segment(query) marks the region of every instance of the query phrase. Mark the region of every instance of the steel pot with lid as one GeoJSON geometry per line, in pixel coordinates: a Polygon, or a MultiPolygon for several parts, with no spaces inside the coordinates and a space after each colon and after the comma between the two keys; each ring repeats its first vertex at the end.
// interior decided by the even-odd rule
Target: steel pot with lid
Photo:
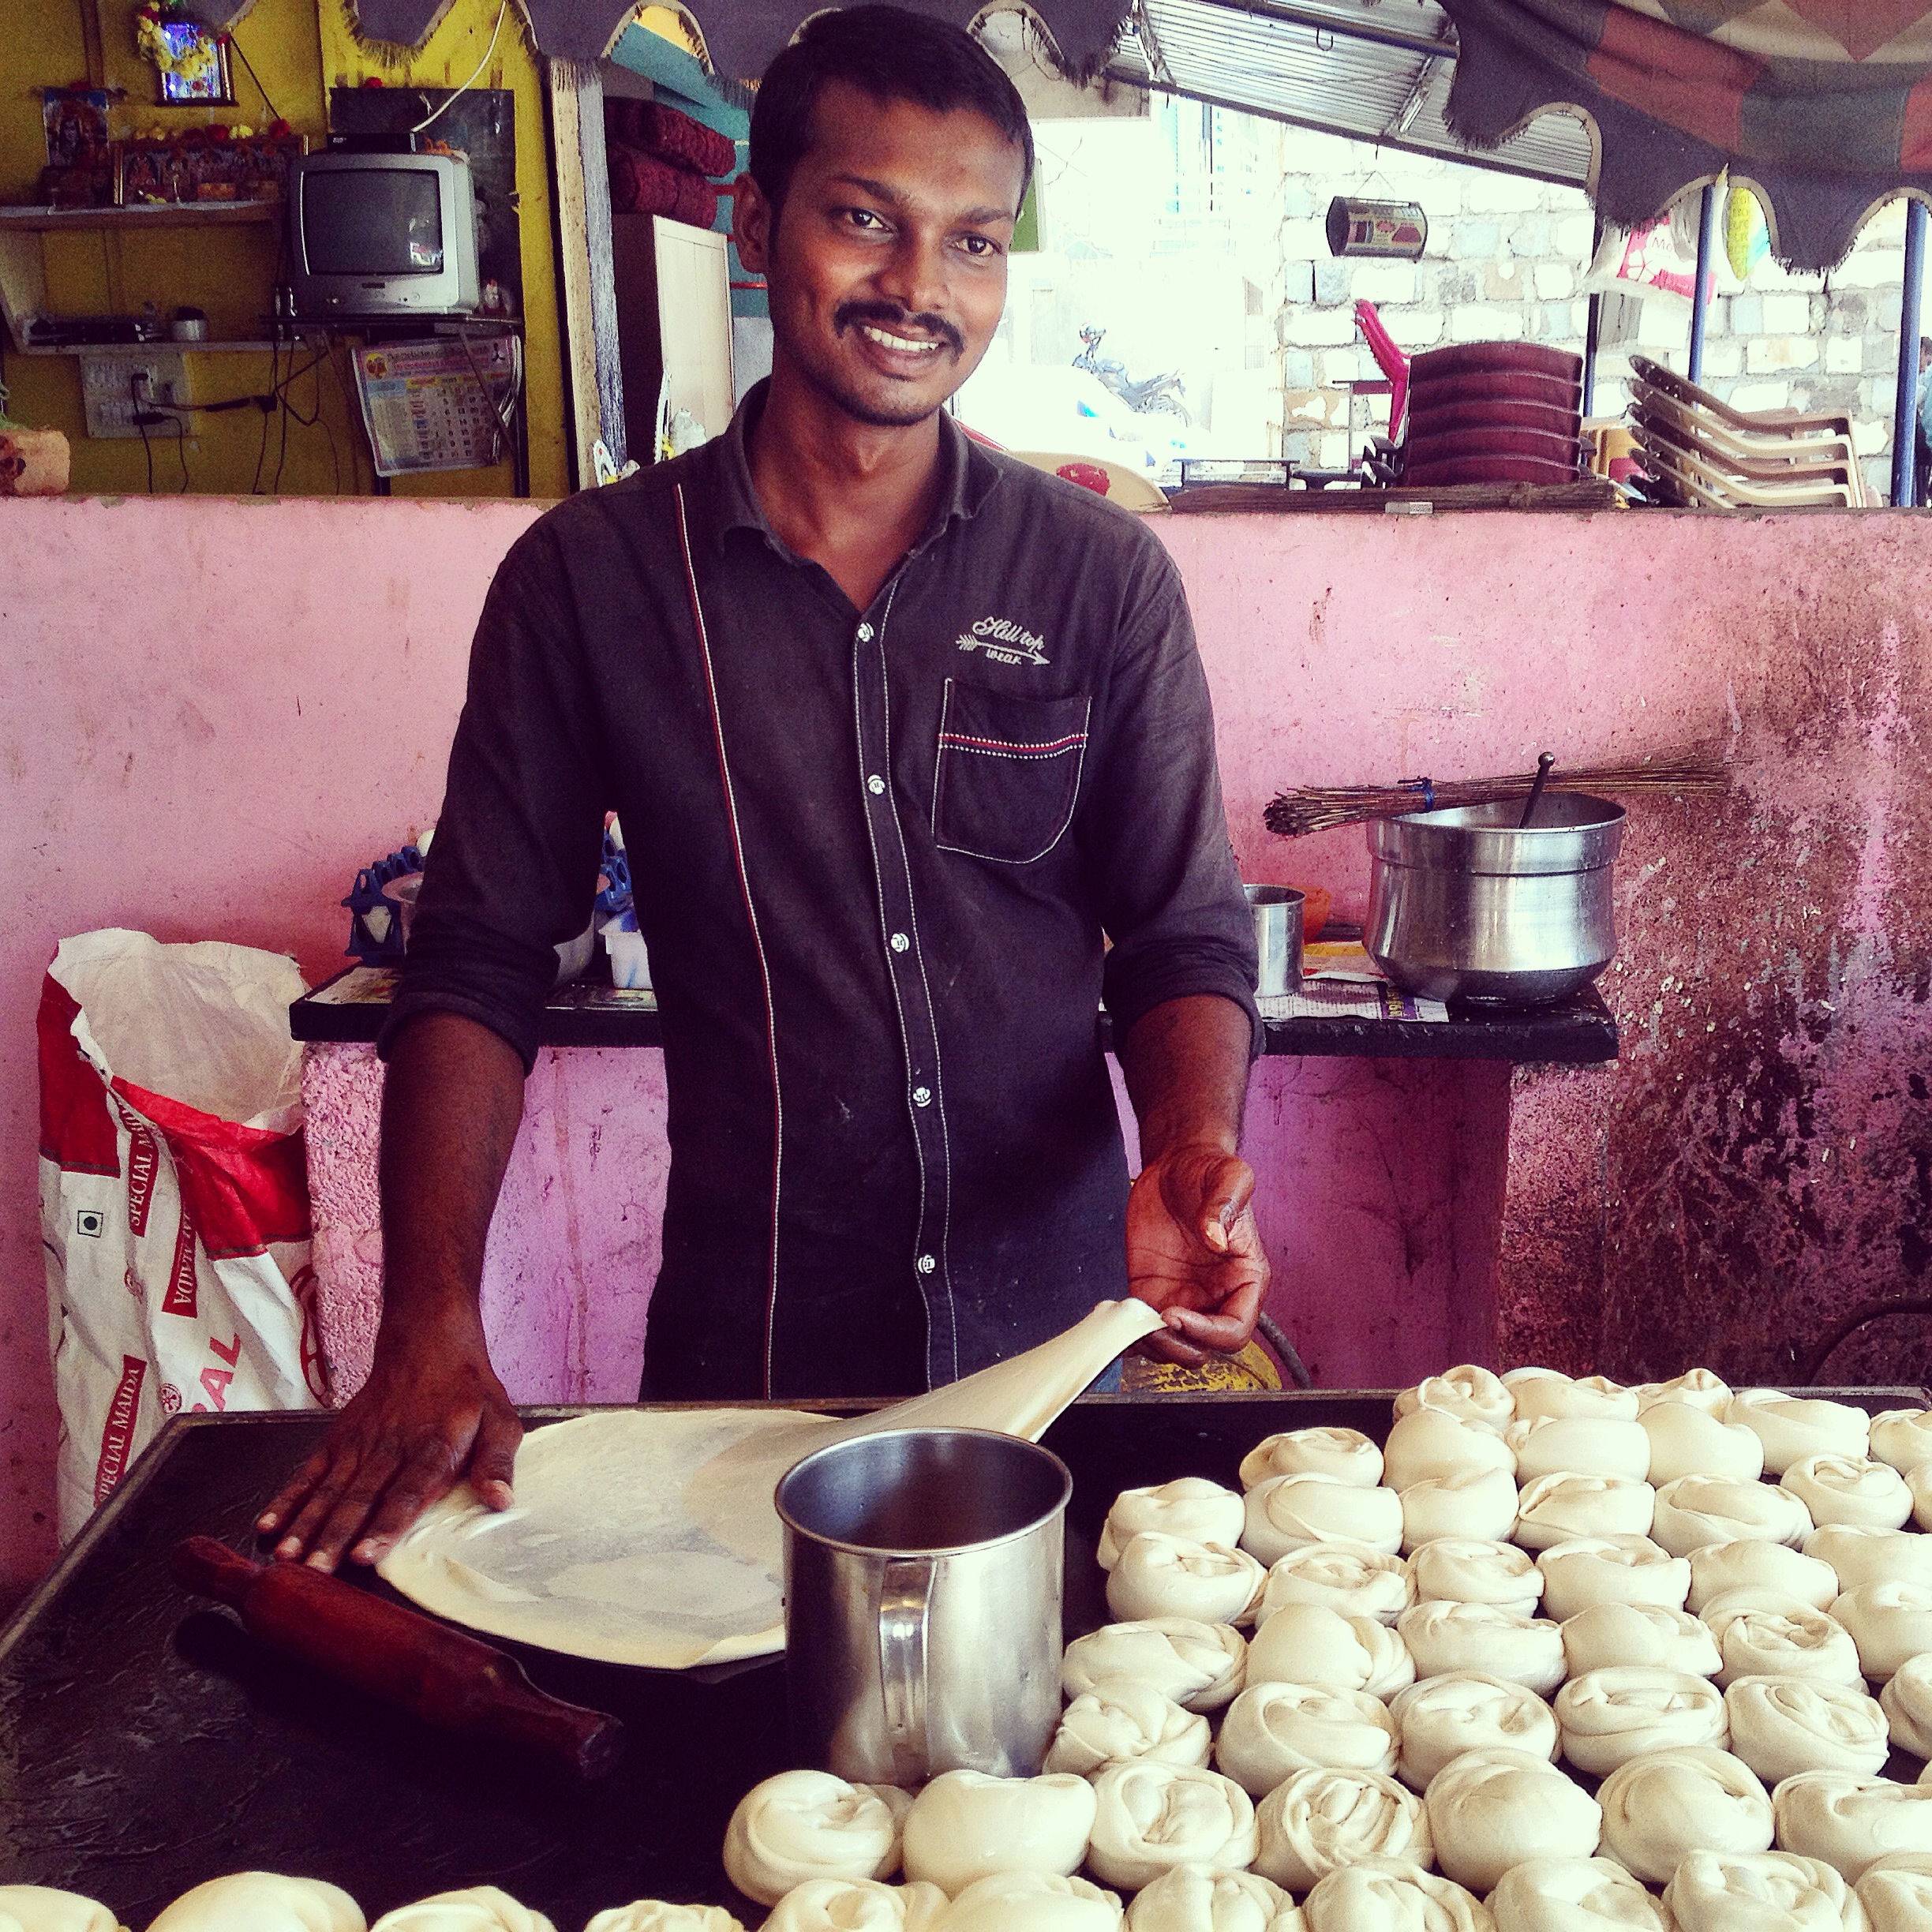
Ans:
{"type": "Polygon", "coordinates": [[[1509,801],[1372,820],[1367,827],[1372,865],[1365,949],[1399,988],[1424,998],[1534,1006],[1561,999],[1589,984],[1616,952],[1612,896],[1613,868],[1627,814],[1619,804],[1582,793],[1552,792],[1537,801],[1533,826],[1522,827],[1522,803],[1509,801]]]}

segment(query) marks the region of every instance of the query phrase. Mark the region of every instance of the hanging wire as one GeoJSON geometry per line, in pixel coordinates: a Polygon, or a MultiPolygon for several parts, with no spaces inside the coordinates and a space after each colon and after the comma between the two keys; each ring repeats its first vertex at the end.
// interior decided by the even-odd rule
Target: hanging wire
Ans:
{"type": "Polygon", "coordinates": [[[507,13],[509,0],[501,0],[489,43],[484,56],[470,77],[438,107],[408,130],[412,135],[421,133],[443,114],[465,92],[468,91],[483,74],[494,54],[502,24],[507,13]]]}
{"type": "Polygon", "coordinates": [[[281,120],[284,118],[271,99],[238,41],[231,32],[228,36],[228,43],[231,51],[238,57],[274,120],[281,120]]]}

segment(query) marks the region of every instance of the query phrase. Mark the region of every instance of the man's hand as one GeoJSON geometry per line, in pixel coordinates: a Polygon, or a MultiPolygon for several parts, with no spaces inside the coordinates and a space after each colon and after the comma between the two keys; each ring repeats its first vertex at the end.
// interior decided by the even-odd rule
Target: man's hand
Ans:
{"type": "Polygon", "coordinates": [[[1167,1329],[1142,1343],[1142,1353],[1192,1367],[1207,1360],[1210,1353],[1235,1353],[1249,1342],[1271,1275],[1250,1206],[1256,1179],[1247,1163],[1217,1144],[1194,1143],[1169,1147],[1143,1170],[1133,1185],[1127,1209],[1126,1245],[1130,1292],[1163,1312],[1167,1329]]]}
{"type": "Polygon", "coordinates": [[[455,1334],[429,1331],[417,1346],[402,1342],[379,1352],[370,1378],[338,1417],[324,1446],[283,1487],[258,1519],[258,1527],[268,1534],[286,1529],[275,1548],[276,1557],[333,1571],[346,1549],[354,1562],[372,1564],[380,1560],[416,1518],[466,1475],[485,1503],[498,1511],[510,1507],[515,1456],[523,1430],[515,1410],[490,1365],[480,1332],[465,1334],[459,1323],[455,1334]]]}

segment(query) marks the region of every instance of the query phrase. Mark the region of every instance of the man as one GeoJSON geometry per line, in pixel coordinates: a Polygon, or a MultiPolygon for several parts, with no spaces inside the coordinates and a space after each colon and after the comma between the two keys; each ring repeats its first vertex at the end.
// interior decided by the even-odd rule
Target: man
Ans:
{"type": "Polygon", "coordinates": [[[556,943],[582,927],[607,808],[620,811],[662,1016],[673,1159],[646,1345],[646,1392],[657,1398],[911,1393],[1033,1345],[1129,1288],[1165,1313],[1153,1350],[1185,1361],[1246,1342],[1267,1280],[1237,1143],[1256,1022],[1253,936],[1226,837],[1205,685],[1174,567],[1138,522],[1091,495],[973,446],[940,410],[981,358],[1002,314],[1009,242],[1033,159],[1023,107],[1005,77],[963,32],[871,6],[817,18],[765,77],[736,214],[741,257],[770,289],[774,365],[724,435],[684,458],[561,505],[515,545],[489,592],[403,983],[384,1037],[385,1306],[371,1379],[260,1519],[283,1557],[373,1561],[459,1476],[505,1507],[519,1425],[485,1352],[477,1301],[485,1234],[515,1133],[556,943]],[[1095,1017],[1104,995],[1140,1124],[1144,1170],[1130,1193],[1095,1017]]]}

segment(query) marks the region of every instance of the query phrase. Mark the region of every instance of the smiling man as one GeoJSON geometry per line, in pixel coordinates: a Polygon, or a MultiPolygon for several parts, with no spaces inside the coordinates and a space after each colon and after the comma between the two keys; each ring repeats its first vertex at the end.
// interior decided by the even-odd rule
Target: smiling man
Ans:
{"type": "Polygon", "coordinates": [[[1002,312],[1010,241],[1033,161],[1024,109],[1009,80],[964,32],[891,7],[862,7],[815,18],[764,77],[736,207],[739,253],[770,290],[774,364],[724,434],[691,455],[561,505],[517,543],[489,592],[402,987],[384,1038],[385,1306],[371,1379],[261,1519],[285,1557],[371,1561],[459,1476],[504,1507],[520,1427],[485,1350],[477,1303],[485,1237],[515,1135],[558,943],[583,927],[606,810],[620,811],[661,1013],[672,1162],[646,1345],[646,1393],[661,1398],[904,1394],[951,1380],[1043,1340],[1129,1290],[1165,1312],[1152,1350],[1186,1361],[1247,1341],[1267,1280],[1237,1141],[1255,1042],[1253,938],[1223,819],[1207,690],[1174,568],[1137,521],[1092,495],[970,443],[942,410],[983,357],[1002,312]],[[1144,1166],[1131,1190],[1097,1017],[1105,1003],[1137,1115],[1144,1166]]]}

